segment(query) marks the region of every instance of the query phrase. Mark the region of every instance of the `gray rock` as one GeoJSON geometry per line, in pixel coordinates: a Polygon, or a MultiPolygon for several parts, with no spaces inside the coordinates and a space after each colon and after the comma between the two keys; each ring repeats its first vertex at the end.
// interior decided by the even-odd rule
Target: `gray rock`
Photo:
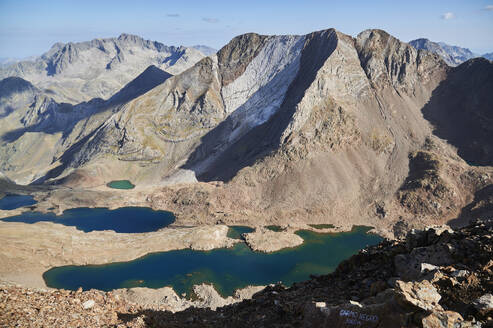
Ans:
{"type": "Polygon", "coordinates": [[[412,281],[408,282],[400,281],[400,280],[396,282],[396,288],[395,288],[398,298],[402,303],[411,305],[427,311],[436,310],[441,310],[439,303],[441,296],[433,285],[429,281],[425,280],[421,282],[412,281]]]}
{"type": "Polygon", "coordinates": [[[87,300],[89,301],[85,301],[82,305],[83,308],[87,310],[87,309],[91,309],[95,304],[95,301],[93,300],[87,300]]]}
{"type": "Polygon", "coordinates": [[[474,307],[483,315],[487,315],[493,312],[493,295],[491,294],[485,294],[483,295],[473,302],[474,307]]]}
{"type": "Polygon", "coordinates": [[[434,271],[439,269],[439,267],[431,264],[425,263],[421,263],[421,272],[422,274],[425,273],[432,271],[434,271]]]}

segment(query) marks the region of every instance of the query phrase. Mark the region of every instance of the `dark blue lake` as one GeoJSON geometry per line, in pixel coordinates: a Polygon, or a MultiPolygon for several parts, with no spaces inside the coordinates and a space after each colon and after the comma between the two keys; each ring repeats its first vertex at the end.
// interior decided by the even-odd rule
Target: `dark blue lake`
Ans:
{"type": "Polygon", "coordinates": [[[11,210],[16,209],[21,207],[30,206],[36,204],[36,202],[33,197],[34,196],[26,195],[18,195],[10,194],[12,195],[7,195],[4,197],[0,199],[0,209],[3,210],[11,210]]]}
{"type": "Polygon", "coordinates": [[[294,282],[306,280],[312,274],[327,274],[334,270],[341,261],[358,252],[361,248],[378,243],[383,239],[377,235],[365,233],[370,229],[365,227],[356,227],[353,231],[335,234],[323,234],[306,231],[297,232],[305,241],[301,246],[272,253],[253,252],[243,243],[238,243],[232,248],[207,251],[182,250],[154,253],[132,261],[104,265],[68,266],[54,268],[44,273],[45,283],[50,287],[75,290],[80,287],[87,290],[93,288],[103,290],[110,290],[119,288],[138,287],[158,288],[171,285],[177,293],[189,293],[193,284],[212,283],[221,295],[232,295],[234,290],[250,285],[264,285],[281,281],[286,285],[290,285],[294,282]]]}
{"type": "Polygon", "coordinates": [[[125,207],[112,210],[105,208],[75,208],[64,211],[62,215],[57,216],[53,213],[27,212],[19,215],[1,219],[4,221],[11,222],[33,223],[45,221],[61,224],[68,226],[74,226],[78,229],[87,232],[93,231],[112,230],[119,233],[139,233],[155,231],[160,229],[174,222],[174,216],[171,212],[163,211],[155,211],[149,208],[141,207],[125,207]]]}

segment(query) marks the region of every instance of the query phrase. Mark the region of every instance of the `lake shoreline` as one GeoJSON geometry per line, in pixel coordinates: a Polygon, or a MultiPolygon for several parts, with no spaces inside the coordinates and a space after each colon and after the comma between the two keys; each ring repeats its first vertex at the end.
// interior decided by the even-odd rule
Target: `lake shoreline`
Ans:
{"type": "MultiPolygon", "coordinates": [[[[366,233],[369,227],[356,227],[350,232],[335,234],[322,234],[305,230],[297,231],[294,236],[303,243],[294,245],[286,244],[287,247],[268,252],[264,249],[257,251],[250,248],[248,244],[248,234],[244,234],[244,242],[237,242],[233,246],[204,251],[190,250],[179,250],[151,253],[131,261],[117,262],[100,265],[72,265],[53,268],[42,274],[47,286],[58,288],[76,290],[81,286],[84,290],[95,289],[108,291],[120,288],[142,287],[157,288],[170,285],[179,294],[189,294],[196,284],[212,284],[220,295],[225,298],[233,295],[235,290],[254,285],[265,285],[281,281],[288,286],[294,283],[309,279],[310,275],[326,274],[334,270],[339,263],[353,255],[366,246],[373,245],[381,241],[381,237],[366,233]]],[[[285,232],[270,232],[266,239],[285,239],[274,235],[289,235],[285,232]]],[[[264,229],[256,233],[265,233],[264,229]]]]}
{"type": "MultiPolygon", "coordinates": [[[[178,212],[174,223],[163,229],[156,232],[137,234],[121,234],[110,231],[96,231],[84,233],[72,228],[46,222],[31,224],[13,223],[0,221],[0,241],[4,247],[0,253],[0,281],[8,281],[28,287],[47,288],[42,276],[44,272],[54,267],[68,265],[103,264],[118,261],[129,261],[153,252],[183,249],[212,249],[231,246],[240,241],[226,237],[228,230],[227,225],[241,225],[257,229],[269,225],[278,225],[294,238],[300,238],[294,232],[300,230],[307,230],[319,233],[336,233],[350,231],[354,225],[371,225],[372,221],[366,220],[356,220],[355,224],[340,223],[332,221],[334,228],[316,229],[307,224],[327,224],[318,220],[312,222],[269,220],[253,217],[249,219],[237,218],[226,214],[216,213],[207,220],[178,212]],[[208,240],[215,232],[220,235],[217,239],[208,240]],[[12,259],[12,252],[16,252],[20,255],[12,259]],[[153,245],[148,239],[155,241],[153,245]]],[[[155,210],[167,210],[173,212],[176,208],[163,208],[162,204],[153,200],[153,195],[162,188],[148,190],[139,186],[131,190],[110,190],[105,186],[83,190],[75,190],[64,187],[50,189],[29,187],[28,194],[32,194],[38,203],[31,210],[61,214],[64,210],[79,207],[95,208],[100,207],[111,209],[131,206],[140,207],[149,207],[155,210]]],[[[386,227],[380,224],[370,233],[376,233],[383,237],[390,236],[386,227]]],[[[0,217],[21,214],[24,210],[17,209],[10,211],[0,211],[0,217]]],[[[250,242],[249,247],[258,251],[263,245],[250,242]]],[[[285,248],[285,245],[279,244],[274,250],[285,248]]]]}

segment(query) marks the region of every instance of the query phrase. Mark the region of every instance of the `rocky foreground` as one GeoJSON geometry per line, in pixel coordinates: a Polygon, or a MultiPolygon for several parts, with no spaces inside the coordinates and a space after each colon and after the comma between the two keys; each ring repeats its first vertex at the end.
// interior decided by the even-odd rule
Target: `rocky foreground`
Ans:
{"type": "Polygon", "coordinates": [[[308,281],[286,288],[281,285],[272,285],[255,294],[252,299],[229,305],[213,310],[206,307],[211,304],[182,300],[173,293],[174,302],[188,308],[174,314],[162,299],[150,306],[122,291],[108,292],[90,291],[39,290],[5,285],[0,287],[0,326],[33,327],[69,327],[92,326],[139,327],[358,327],[493,327],[493,221],[478,220],[468,226],[456,231],[438,228],[411,232],[403,241],[387,241],[364,250],[340,264],[334,273],[313,278],[308,281]]]}

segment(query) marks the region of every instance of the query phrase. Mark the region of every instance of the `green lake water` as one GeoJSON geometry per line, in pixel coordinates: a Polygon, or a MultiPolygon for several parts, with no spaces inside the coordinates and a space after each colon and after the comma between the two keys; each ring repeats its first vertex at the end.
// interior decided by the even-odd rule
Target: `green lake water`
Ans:
{"type": "Polygon", "coordinates": [[[26,212],[16,216],[1,219],[7,222],[14,222],[33,223],[45,221],[61,224],[68,226],[74,226],[78,229],[87,232],[93,231],[112,230],[119,233],[138,233],[156,231],[174,222],[174,216],[171,212],[163,211],[155,211],[149,208],[141,207],[125,207],[112,210],[105,208],[75,208],[64,211],[62,215],[58,216],[53,213],[30,212],[26,212]]]}
{"type": "MultiPolygon", "coordinates": [[[[45,283],[50,287],[74,290],[80,287],[86,290],[93,288],[103,290],[110,290],[119,288],[138,287],[158,288],[171,285],[177,293],[189,293],[193,284],[210,283],[224,296],[233,294],[234,290],[250,285],[264,285],[281,281],[287,286],[295,282],[307,280],[311,274],[317,275],[331,273],[342,260],[346,259],[368,245],[376,244],[383,239],[377,235],[367,233],[368,227],[356,227],[352,231],[334,234],[322,234],[309,231],[300,231],[296,233],[306,241],[301,246],[272,253],[253,252],[243,243],[238,243],[232,248],[225,248],[208,251],[178,250],[150,254],[132,261],[115,263],[104,265],[68,266],[54,268],[44,273],[45,283]]],[[[236,236],[241,228],[236,227],[234,232],[236,236]]]]}
{"type": "Polygon", "coordinates": [[[126,180],[115,180],[117,181],[112,181],[107,184],[108,187],[115,189],[133,189],[135,186],[130,181],[126,180]]]}

